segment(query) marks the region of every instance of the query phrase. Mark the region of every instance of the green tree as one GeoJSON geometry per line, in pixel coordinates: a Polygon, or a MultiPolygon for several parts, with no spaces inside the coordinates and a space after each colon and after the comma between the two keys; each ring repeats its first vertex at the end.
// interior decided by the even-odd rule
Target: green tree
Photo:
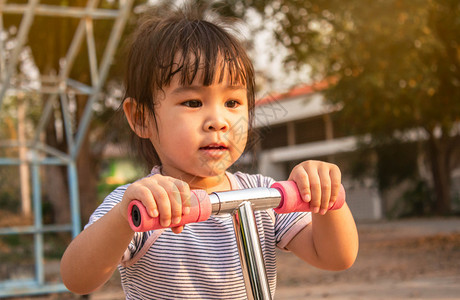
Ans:
{"type": "Polygon", "coordinates": [[[335,0],[300,1],[290,0],[254,1],[233,1],[229,5],[238,12],[241,4],[258,9],[267,19],[278,23],[277,37],[293,54],[286,59],[288,63],[312,65],[316,79],[329,78],[333,84],[325,93],[327,100],[344,105],[339,117],[351,134],[371,133],[375,142],[394,140],[407,141],[410,134],[415,132],[418,138],[422,138],[429,157],[436,198],[435,212],[443,214],[451,212],[451,174],[455,163],[455,152],[460,144],[460,13],[460,3],[456,0],[384,0],[363,2],[358,0],[343,1],[335,0]]]}

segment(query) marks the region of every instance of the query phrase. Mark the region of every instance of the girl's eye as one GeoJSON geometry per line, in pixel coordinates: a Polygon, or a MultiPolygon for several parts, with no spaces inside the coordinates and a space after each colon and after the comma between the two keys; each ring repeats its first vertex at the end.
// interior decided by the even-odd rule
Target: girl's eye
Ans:
{"type": "Polygon", "coordinates": [[[225,105],[225,106],[230,108],[234,108],[238,107],[240,103],[236,100],[230,100],[226,102],[225,105]]]}
{"type": "Polygon", "coordinates": [[[199,100],[190,100],[183,102],[182,105],[193,108],[197,108],[202,106],[202,102],[199,100]]]}

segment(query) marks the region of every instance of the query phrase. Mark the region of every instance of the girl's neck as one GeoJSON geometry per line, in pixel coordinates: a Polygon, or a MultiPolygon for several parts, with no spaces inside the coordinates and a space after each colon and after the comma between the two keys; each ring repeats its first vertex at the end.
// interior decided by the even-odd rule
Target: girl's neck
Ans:
{"type": "Polygon", "coordinates": [[[190,189],[203,189],[207,191],[208,193],[220,191],[224,191],[231,190],[231,186],[230,182],[225,173],[222,174],[214,177],[212,177],[200,178],[196,177],[190,182],[189,183],[190,189]]]}
{"type": "Polygon", "coordinates": [[[161,166],[160,171],[162,175],[169,176],[179,179],[189,184],[190,190],[199,189],[205,190],[209,193],[219,191],[224,191],[231,190],[231,184],[225,172],[215,176],[209,177],[199,177],[191,174],[183,173],[177,174],[169,172],[162,167],[161,166]]]}

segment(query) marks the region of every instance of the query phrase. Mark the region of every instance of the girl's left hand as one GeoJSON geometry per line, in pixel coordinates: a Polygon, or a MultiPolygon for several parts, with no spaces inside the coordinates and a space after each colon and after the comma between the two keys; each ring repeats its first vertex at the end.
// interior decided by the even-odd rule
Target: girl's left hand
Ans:
{"type": "Polygon", "coordinates": [[[301,163],[294,168],[291,173],[288,180],[292,180],[296,182],[301,196],[303,200],[310,203],[311,212],[314,213],[326,214],[327,210],[335,203],[340,189],[341,179],[341,172],[337,165],[319,161],[310,160],[301,163]]]}

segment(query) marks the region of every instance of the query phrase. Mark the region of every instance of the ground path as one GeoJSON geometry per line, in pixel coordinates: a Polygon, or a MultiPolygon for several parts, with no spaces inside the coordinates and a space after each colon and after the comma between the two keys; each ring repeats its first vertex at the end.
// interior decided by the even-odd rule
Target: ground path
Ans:
{"type": "MultiPolygon", "coordinates": [[[[358,257],[353,267],[345,271],[339,272],[322,271],[303,263],[292,254],[279,251],[278,268],[278,287],[275,300],[326,299],[342,300],[413,299],[434,299],[438,300],[460,299],[460,218],[433,218],[431,219],[411,219],[405,220],[358,223],[358,227],[360,239],[360,248],[358,257]]],[[[99,291],[91,295],[88,299],[95,300],[111,300],[124,299],[117,273],[111,280],[99,291]]],[[[34,300],[69,299],[78,299],[70,294],[59,294],[33,298],[34,300]]]]}

